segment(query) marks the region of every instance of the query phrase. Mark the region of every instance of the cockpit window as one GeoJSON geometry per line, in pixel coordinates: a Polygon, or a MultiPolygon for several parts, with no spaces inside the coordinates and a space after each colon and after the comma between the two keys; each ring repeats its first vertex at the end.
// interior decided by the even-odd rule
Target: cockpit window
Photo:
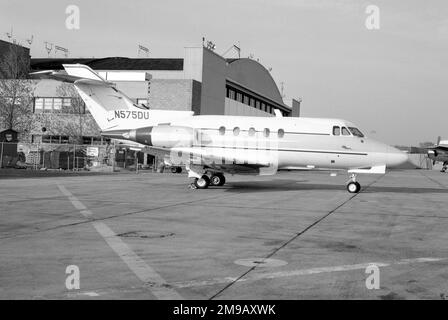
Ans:
{"type": "Polygon", "coordinates": [[[333,135],[338,136],[340,135],[340,127],[338,126],[334,126],[333,129],[333,135]]]}
{"type": "Polygon", "coordinates": [[[342,127],[342,135],[347,136],[351,135],[350,134],[350,133],[346,127],[342,127]]]}
{"type": "Polygon", "coordinates": [[[363,133],[358,129],[354,127],[349,127],[350,132],[355,136],[363,138],[361,137],[364,137],[363,133]]]}

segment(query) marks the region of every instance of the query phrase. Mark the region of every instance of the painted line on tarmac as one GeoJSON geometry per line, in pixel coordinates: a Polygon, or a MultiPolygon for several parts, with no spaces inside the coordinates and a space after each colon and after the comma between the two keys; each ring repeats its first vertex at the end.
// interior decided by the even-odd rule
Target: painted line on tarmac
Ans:
{"type": "MultiPolygon", "coordinates": [[[[361,192],[354,194],[331,210],[323,216],[308,226],[304,229],[294,235],[288,240],[278,247],[271,251],[268,255],[263,258],[267,259],[270,258],[276,254],[285,247],[297,239],[311,229],[327,218],[341,208],[350,201],[359,195],[363,193],[363,191],[368,189],[372,185],[382,179],[387,173],[380,176],[380,177],[373,181],[364,188],[364,190],[361,189],[361,192]]],[[[257,267],[257,265],[253,266],[233,281],[222,288],[216,293],[209,298],[210,301],[214,299],[225,291],[229,288],[240,279],[247,277],[249,273],[253,272],[257,267]]]]}
{"type": "MultiPolygon", "coordinates": [[[[123,261],[136,276],[144,283],[148,285],[149,289],[154,296],[159,299],[179,300],[184,298],[179,293],[169,286],[167,282],[153,269],[142,259],[111,229],[103,222],[92,220],[91,223],[96,230],[111,248],[123,261]]],[[[74,207],[79,210],[84,217],[88,219],[92,219],[92,212],[62,185],[57,184],[59,189],[71,202],[74,207]]]]}
{"type": "Polygon", "coordinates": [[[358,270],[365,270],[370,265],[375,265],[379,267],[387,267],[397,265],[405,265],[419,263],[439,262],[440,261],[448,260],[448,258],[444,258],[422,257],[424,258],[404,259],[393,262],[386,263],[382,262],[376,262],[348,265],[344,265],[328,267],[322,267],[274,272],[265,272],[256,274],[243,278],[232,278],[234,277],[216,278],[207,280],[203,280],[171,283],[172,286],[178,288],[185,288],[209,286],[239,282],[246,282],[289,277],[295,277],[319,274],[336,272],[340,272],[358,270]]]}
{"type": "Polygon", "coordinates": [[[425,174],[420,170],[419,173],[432,182],[436,184],[444,189],[448,188],[447,187],[447,186],[436,180],[437,179],[432,178],[425,174]]]}

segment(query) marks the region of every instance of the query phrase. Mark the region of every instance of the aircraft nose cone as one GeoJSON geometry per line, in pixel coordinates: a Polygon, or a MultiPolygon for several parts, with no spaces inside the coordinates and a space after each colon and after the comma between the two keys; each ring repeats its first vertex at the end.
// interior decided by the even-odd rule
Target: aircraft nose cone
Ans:
{"type": "Polygon", "coordinates": [[[409,159],[408,154],[398,149],[393,147],[389,147],[388,149],[387,156],[387,167],[395,167],[407,162],[409,159]]]}

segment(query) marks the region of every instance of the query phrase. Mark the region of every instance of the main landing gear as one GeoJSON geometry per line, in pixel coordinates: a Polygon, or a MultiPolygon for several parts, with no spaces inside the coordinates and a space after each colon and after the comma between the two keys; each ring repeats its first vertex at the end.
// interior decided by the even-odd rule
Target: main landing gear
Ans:
{"type": "Polygon", "coordinates": [[[195,178],[194,182],[190,185],[191,188],[196,189],[205,189],[209,187],[210,186],[220,186],[224,185],[226,180],[225,179],[224,175],[221,173],[211,173],[210,177],[206,174],[203,175],[199,178],[195,178]]]}
{"type": "Polygon", "coordinates": [[[351,175],[346,187],[348,191],[348,192],[353,193],[358,193],[361,189],[361,185],[356,180],[356,174],[351,174],[351,175]]]}
{"type": "Polygon", "coordinates": [[[446,171],[447,173],[448,163],[448,162],[444,162],[443,165],[442,170],[441,168],[441,172],[445,173],[446,171]]]}

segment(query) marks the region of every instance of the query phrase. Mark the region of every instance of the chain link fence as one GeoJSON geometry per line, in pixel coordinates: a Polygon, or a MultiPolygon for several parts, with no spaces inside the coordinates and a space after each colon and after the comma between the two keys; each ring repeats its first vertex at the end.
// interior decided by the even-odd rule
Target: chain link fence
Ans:
{"type": "Polygon", "coordinates": [[[155,172],[163,161],[163,158],[155,157],[139,150],[120,145],[111,144],[93,145],[66,144],[48,143],[22,143],[0,142],[0,168],[10,168],[34,170],[67,170],[78,171],[85,170],[102,172],[151,170],[155,172]]]}
{"type": "Polygon", "coordinates": [[[0,163],[2,168],[22,168],[38,170],[45,169],[70,170],[113,170],[114,164],[115,150],[113,145],[87,145],[65,144],[27,143],[14,143],[2,142],[0,145],[0,163]]]}

